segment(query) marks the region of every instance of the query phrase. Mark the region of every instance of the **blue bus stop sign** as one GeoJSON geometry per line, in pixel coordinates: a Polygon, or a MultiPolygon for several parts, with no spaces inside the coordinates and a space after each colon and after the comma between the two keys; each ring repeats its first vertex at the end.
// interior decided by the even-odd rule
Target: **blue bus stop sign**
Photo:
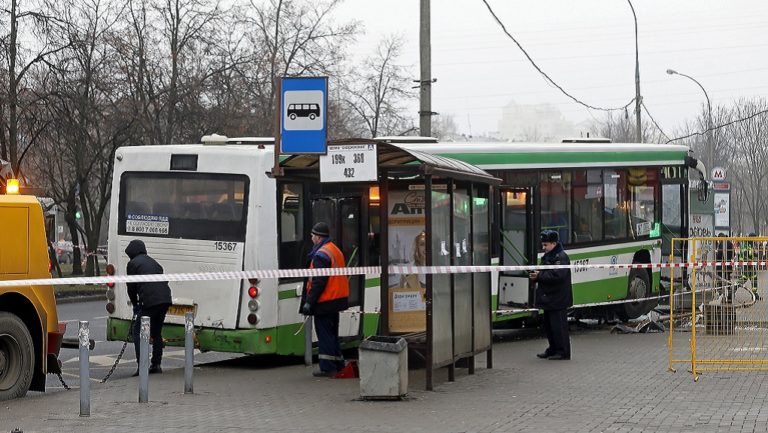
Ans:
{"type": "Polygon", "coordinates": [[[281,114],[281,141],[280,154],[327,154],[327,77],[283,77],[282,81],[281,114]]]}

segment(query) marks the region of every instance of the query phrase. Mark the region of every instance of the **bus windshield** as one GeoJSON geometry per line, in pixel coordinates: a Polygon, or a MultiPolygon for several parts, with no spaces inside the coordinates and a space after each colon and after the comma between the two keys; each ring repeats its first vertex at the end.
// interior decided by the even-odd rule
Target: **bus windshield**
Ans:
{"type": "Polygon", "coordinates": [[[118,234],[238,242],[245,240],[247,208],[248,177],[244,175],[201,173],[180,173],[126,172],[121,179],[118,234]]]}

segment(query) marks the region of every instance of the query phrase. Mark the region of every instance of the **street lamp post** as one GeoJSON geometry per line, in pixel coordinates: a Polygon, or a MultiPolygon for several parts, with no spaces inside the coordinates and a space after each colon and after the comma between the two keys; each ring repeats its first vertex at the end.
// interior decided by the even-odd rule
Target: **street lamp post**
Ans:
{"type": "Polygon", "coordinates": [[[707,122],[708,139],[707,148],[709,169],[710,168],[714,167],[714,147],[712,131],[712,115],[710,99],[705,89],[697,80],[690,76],[676,71],[672,69],[667,69],[666,73],[670,75],[679,75],[688,78],[698,85],[704,94],[707,102],[708,119],[707,122]]]}
{"type": "Polygon", "coordinates": [[[635,31],[635,51],[636,49],[635,58],[636,61],[635,76],[636,93],[635,100],[636,124],[636,142],[641,143],[643,142],[642,136],[641,113],[641,109],[642,99],[640,93],[640,80],[639,59],[638,36],[638,25],[635,10],[630,0],[628,0],[633,16],[635,31]]]}

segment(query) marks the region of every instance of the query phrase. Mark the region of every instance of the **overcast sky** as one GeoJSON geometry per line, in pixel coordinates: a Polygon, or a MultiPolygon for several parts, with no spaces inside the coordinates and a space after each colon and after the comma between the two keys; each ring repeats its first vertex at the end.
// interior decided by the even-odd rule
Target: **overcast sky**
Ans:
{"type": "MultiPolygon", "coordinates": [[[[666,75],[666,69],[671,68],[696,78],[707,90],[713,105],[726,105],[741,97],[768,96],[768,2],[753,0],[634,0],[639,32],[641,91],[645,104],[666,134],[672,134],[682,123],[695,117],[705,100],[699,86],[684,77],[666,75]]],[[[588,110],[573,102],[545,81],[496,23],[481,0],[431,0],[432,74],[439,81],[433,85],[433,111],[453,115],[462,132],[480,133],[497,130],[502,107],[512,100],[519,104],[551,103],[574,123],[605,116],[602,112],[588,110]]],[[[488,0],[499,18],[545,72],[570,93],[590,105],[605,107],[623,106],[634,97],[634,27],[631,9],[625,0],[488,0]]],[[[366,28],[352,52],[357,58],[369,55],[382,36],[393,33],[403,35],[407,44],[400,62],[412,66],[414,78],[418,77],[419,55],[419,0],[347,0],[336,13],[338,19],[358,18],[366,28]]]]}

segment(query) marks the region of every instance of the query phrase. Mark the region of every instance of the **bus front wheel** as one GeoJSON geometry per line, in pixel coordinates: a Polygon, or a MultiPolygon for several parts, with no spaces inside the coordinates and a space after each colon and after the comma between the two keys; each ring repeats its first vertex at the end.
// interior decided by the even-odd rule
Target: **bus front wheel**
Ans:
{"type": "Polygon", "coordinates": [[[24,396],[29,388],[34,374],[34,344],[31,336],[25,324],[15,315],[0,311],[0,401],[7,400],[24,396]]]}
{"type": "MultiPolygon", "coordinates": [[[[632,269],[629,274],[627,300],[648,298],[652,295],[650,279],[647,271],[643,269],[632,269]]],[[[619,319],[625,321],[631,319],[635,319],[651,311],[659,302],[655,299],[650,300],[641,300],[630,302],[626,302],[619,305],[618,312],[619,319]]]]}

